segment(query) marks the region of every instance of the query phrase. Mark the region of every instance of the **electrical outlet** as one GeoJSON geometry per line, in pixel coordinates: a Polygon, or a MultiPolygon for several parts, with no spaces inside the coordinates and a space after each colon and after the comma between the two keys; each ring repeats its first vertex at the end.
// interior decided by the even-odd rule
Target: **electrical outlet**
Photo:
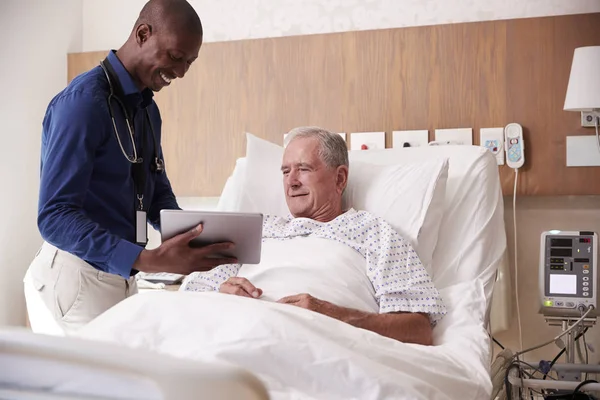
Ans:
{"type": "Polygon", "coordinates": [[[581,114],[581,123],[582,127],[595,127],[595,118],[599,117],[597,116],[596,112],[588,112],[582,111],[581,114]]]}
{"type": "Polygon", "coordinates": [[[504,165],[504,128],[480,128],[480,146],[487,148],[491,153],[495,155],[498,165],[504,165]]]}
{"type": "Polygon", "coordinates": [[[393,131],[392,134],[393,144],[393,148],[410,147],[414,147],[427,146],[429,141],[428,138],[428,130],[409,130],[407,131],[393,131]]]}
{"type": "Polygon", "coordinates": [[[442,143],[447,142],[455,144],[464,145],[472,145],[472,128],[461,128],[457,129],[435,129],[435,142],[442,143]]]}
{"type": "Polygon", "coordinates": [[[385,132],[358,132],[356,133],[351,133],[350,136],[350,150],[368,150],[385,149],[385,132]]]}

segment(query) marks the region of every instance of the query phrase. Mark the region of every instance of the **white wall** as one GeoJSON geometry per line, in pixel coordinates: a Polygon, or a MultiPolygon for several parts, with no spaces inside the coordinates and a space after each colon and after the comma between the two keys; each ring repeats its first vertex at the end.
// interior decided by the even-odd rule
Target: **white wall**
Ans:
{"type": "MultiPolygon", "coordinates": [[[[346,31],[490,20],[596,12],[600,11],[600,0],[217,0],[187,0],[194,6],[203,22],[206,42],[346,31]]],[[[99,51],[119,47],[128,36],[141,7],[145,4],[145,0],[83,0],[83,51],[99,51]]]]}
{"type": "Polygon", "coordinates": [[[19,325],[25,323],[25,310],[22,280],[29,263],[42,242],[36,225],[41,125],[47,103],[66,84],[67,52],[82,50],[82,0],[65,0],[49,2],[44,0],[0,0],[0,53],[2,57],[0,64],[0,85],[4,93],[0,98],[0,135],[2,142],[0,149],[0,180],[2,187],[0,198],[0,279],[0,325],[19,325]]]}

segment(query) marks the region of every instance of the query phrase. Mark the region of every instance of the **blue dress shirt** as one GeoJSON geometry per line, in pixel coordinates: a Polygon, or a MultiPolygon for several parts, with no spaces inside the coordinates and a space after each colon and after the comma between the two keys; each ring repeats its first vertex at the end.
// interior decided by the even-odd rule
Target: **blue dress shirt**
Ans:
{"type": "MultiPolygon", "coordinates": [[[[61,92],[53,98],[48,107],[43,122],[41,157],[41,176],[38,213],[38,227],[45,241],[84,260],[99,270],[129,278],[134,262],[143,248],[135,243],[135,218],[136,200],[135,187],[132,177],[132,165],[125,157],[116,138],[109,112],[107,100],[109,93],[108,81],[101,67],[97,67],[78,76],[61,92]]],[[[143,157],[146,180],[144,195],[144,205],[149,222],[158,230],[160,209],[179,209],[166,173],[152,172],[150,166],[154,156],[154,144],[145,114],[148,110],[159,148],[159,158],[163,158],[161,143],[161,116],[150,89],[139,90],[128,72],[112,50],[107,58],[119,81],[113,83],[116,93],[119,86],[134,128],[134,138],[138,151],[138,157],[143,157]],[[142,146],[146,152],[140,154],[142,146]]],[[[117,102],[112,101],[112,107],[122,145],[128,154],[133,154],[132,144],[123,113],[117,102]]]]}

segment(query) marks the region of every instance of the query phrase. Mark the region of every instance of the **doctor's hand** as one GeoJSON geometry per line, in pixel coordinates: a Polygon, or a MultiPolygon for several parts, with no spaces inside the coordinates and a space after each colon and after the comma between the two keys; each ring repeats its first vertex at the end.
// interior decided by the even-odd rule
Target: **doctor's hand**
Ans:
{"type": "Polygon", "coordinates": [[[193,272],[202,271],[207,271],[217,266],[225,264],[236,264],[238,259],[225,257],[219,257],[219,254],[226,250],[231,249],[234,245],[228,242],[212,244],[199,248],[193,248],[189,246],[190,241],[199,236],[202,232],[202,224],[190,230],[163,242],[158,248],[150,250],[144,249],[133,264],[133,268],[139,271],[150,273],[157,272],[167,272],[187,275],[193,272]]]}
{"type": "Polygon", "coordinates": [[[239,277],[231,277],[220,286],[219,291],[221,293],[231,294],[240,296],[253,298],[257,298],[261,296],[263,292],[261,289],[257,288],[249,281],[245,278],[239,277]]]}

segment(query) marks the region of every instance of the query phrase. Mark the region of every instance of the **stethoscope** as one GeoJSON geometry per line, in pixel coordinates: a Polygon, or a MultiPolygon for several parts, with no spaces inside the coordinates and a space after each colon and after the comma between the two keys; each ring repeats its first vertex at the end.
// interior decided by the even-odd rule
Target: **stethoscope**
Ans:
{"type": "MultiPolygon", "coordinates": [[[[100,61],[100,65],[106,76],[109,86],[110,91],[107,100],[109,112],[112,121],[113,129],[121,150],[126,159],[132,164],[143,163],[143,158],[138,156],[137,150],[134,138],[134,134],[131,126],[130,119],[125,106],[120,98],[115,95],[113,85],[107,69],[103,61],[100,61]],[[133,155],[128,155],[123,146],[116,124],[111,101],[116,101],[120,108],[124,116],[132,146],[133,151],[133,155]]],[[[147,109],[145,111],[147,120],[151,130],[154,146],[154,161],[151,165],[151,169],[156,172],[160,172],[164,171],[164,161],[158,157],[158,146],[155,133],[147,109]]]]}

